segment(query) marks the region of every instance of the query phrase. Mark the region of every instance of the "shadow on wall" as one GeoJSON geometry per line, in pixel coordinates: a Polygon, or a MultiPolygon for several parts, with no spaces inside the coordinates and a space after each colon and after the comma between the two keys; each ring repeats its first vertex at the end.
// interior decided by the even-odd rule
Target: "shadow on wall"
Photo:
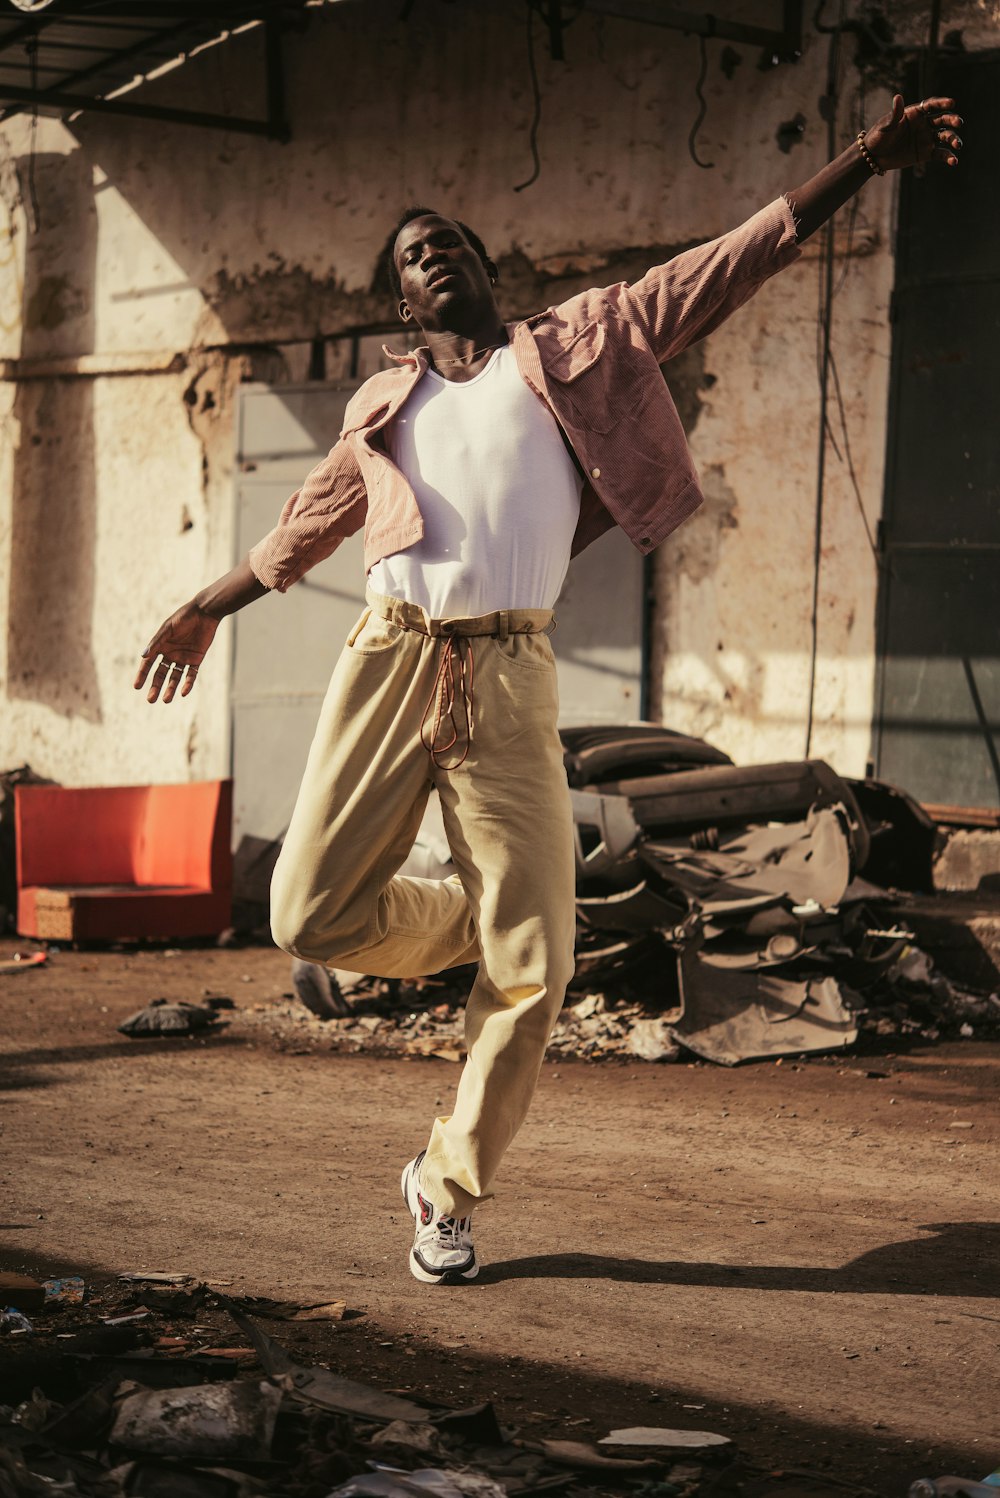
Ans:
{"type": "MultiPolygon", "coordinates": [[[[94,576],[96,505],[92,381],[76,378],[19,381],[13,414],[20,439],[14,462],[8,640],[8,697],[44,704],[61,715],[100,723],[102,717],[92,640],[95,599],[94,576]]],[[[29,360],[62,351],[55,333],[71,317],[73,321],[73,355],[93,350],[93,291],[96,251],[96,219],[91,165],[82,152],[37,156],[35,166],[42,225],[27,245],[23,309],[22,359],[29,360]],[[65,226],[72,225],[72,240],[65,235],[65,226]]]]}

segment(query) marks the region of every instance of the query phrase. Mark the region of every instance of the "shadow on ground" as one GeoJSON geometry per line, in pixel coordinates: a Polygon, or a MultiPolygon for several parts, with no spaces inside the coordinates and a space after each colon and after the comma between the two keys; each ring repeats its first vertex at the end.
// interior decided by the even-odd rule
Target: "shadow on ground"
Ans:
{"type": "Polygon", "coordinates": [[[1000,1223],[946,1223],[929,1225],[923,1230],[936,1236],[882,1245],[839,1267],[780,1265],[731,1266],[706,1262],[641,1260],[579,1253],[529,1256],[487,1265],[482,1269],[477,1284],[492,1284],[515,1279],[580,1279],[774,1291],[843,1294],[927,1294],[984,1298],[1000,1295],[1000,1223]]]}
{"type": "Polygon", "coordinates": [[[0,1092],[53,1085],[59,1078],[34,1075],[35,1070],[81,1062],[98,1061],[120,1058],[138,1059],[172,1054],[185,1057],[193,1046],[219,1048],[245,1048],[252,1044],[250,1037],[229,1033],[221,1027],[215,1031],[187,1036],[142,1037],[133,1039],[117,1038],[90,1044],[73,1045],[71,1041],[64,1046],[29,1049],[9,1053],[0,1060],[0,1092]]]}

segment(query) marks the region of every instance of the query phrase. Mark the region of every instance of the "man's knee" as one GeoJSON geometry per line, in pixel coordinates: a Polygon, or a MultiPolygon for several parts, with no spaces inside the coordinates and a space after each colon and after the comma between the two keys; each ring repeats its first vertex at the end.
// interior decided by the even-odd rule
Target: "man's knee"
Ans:
{"type": "Polygon", "coordinates": [[[364,932],[357,929],[357,921],[349,918],[350,912],[343,912],[340,918],[330,910],[328,901],[319,906],[297,897],[293,891],[285,892],[278,883],[272,886],[270,918],[272,937],[276,945],[290,955],[308,962],[349,967],[348,957],[356,954],[364,945],[364,932]]]}
{"type": "Polygon", "coordinates": [[[315,945],[315,937],[299,913],[287,906],[275,904],[272,899],[271,920],[271,935],[276,945],[291,956],[310,962],[323,961],[323,955],[316,952],[315,945]]]}

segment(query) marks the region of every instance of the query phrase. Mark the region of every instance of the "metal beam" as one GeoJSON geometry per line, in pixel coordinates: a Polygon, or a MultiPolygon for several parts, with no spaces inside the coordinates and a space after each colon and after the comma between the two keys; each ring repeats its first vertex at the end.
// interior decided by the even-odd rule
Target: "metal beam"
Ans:
{"type": "Polygon", "coordinates": [[[119,18],[126,18],[143,23],[150,17],[173,17],[212,21],[242,17],[247,19],[262,18],[267,12],[300,11],[305,8],[305,0],[120,0],[79,0],[79,4],[65,0],[52,9],[41,12],[29,24],[61,23],[76,24],[126,25],[130,22],[119,18]]]}
{"type": "Polygon", "coordinates": [[[802,0],[783,0],[783,29],[761,27],[723,19],[704,11],[689,11],[663,4],[658,0],[583,0],[585,9],[623,19],[697,35],[763,47],[784,57],[799,54],[802,44],[802,0]]]}
{"type": "Polygon", "coordinates": [[[137,103],[133,104],[122,98],[106,99],[65,93],[60,90],[47,90],[39,95],[28,89],[3,85],[2,92],[5,98],[22,105],[37,106],[40,111],[51,111],[59,113],[91,111],[115,116],[147,119],[262,136],[283,141],[289,140],[288,126],[272,120],[259,120],[137,103]]]}

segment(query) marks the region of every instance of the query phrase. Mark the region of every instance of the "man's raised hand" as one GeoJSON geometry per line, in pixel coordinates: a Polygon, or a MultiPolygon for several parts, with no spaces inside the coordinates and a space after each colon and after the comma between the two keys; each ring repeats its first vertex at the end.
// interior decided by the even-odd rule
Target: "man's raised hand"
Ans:
{"type": "Polygon", "coordinates": [[[865,133],[865,143],[880,168],[889,170],[920,165],[937,158],[952,167],[958,166],[958,156],[963,144],[959,131],[964,122],[957,113],[955,100],[945,97],[933,97],[914,105],[905,105],[902,95],[895,94],[891,111],[865,133]]]}
{"type": "Polygon", "coordinates": [[[139,670],[134,683],[135,689],[142,690],[152,669],[153,673],[147,697],[148,702],[156,702],[162,691],[162,701],[167,705],[173,700],[179,688],[182,698],[192,690],[202,661],[213,640],[220,623],[192,601],[180,608],[161,625],[142,654],[139,670]]]}

